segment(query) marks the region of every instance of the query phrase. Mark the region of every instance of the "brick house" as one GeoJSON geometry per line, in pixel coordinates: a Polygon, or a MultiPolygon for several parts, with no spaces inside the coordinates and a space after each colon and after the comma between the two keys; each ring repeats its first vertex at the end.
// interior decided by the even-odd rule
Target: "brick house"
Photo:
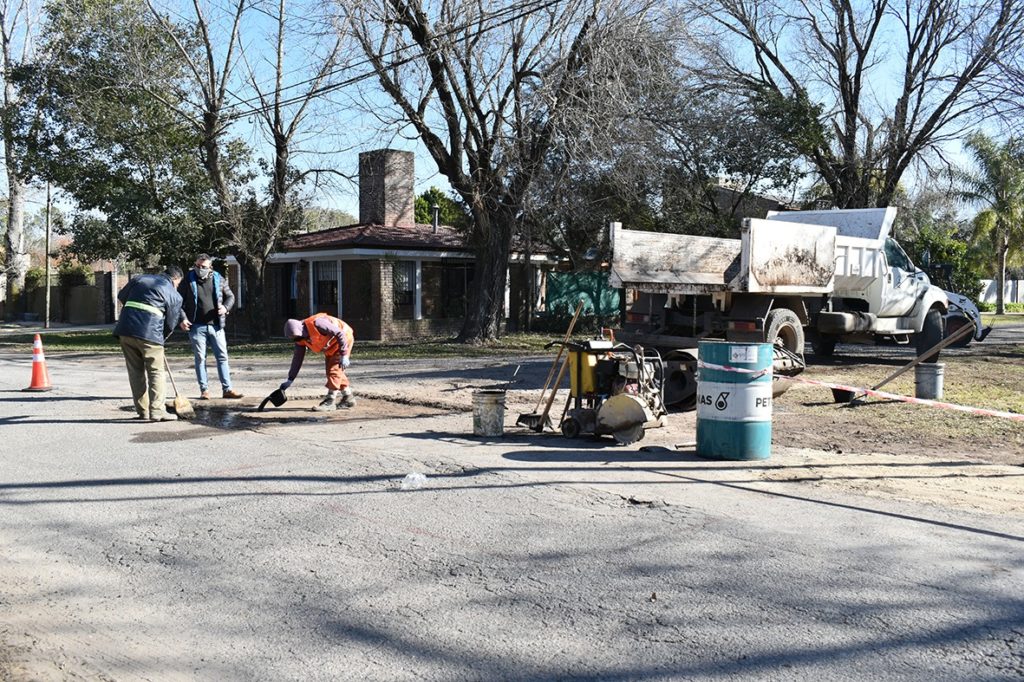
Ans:
{"type": "MultiPolygon", "coordinates": [[[[386,149],[359,154],[359,220],[358,224],[292,236],[269,260],[264,289],[273,333],[280,329],[287,318],[302,318],[320,311],[339,316],[353,326],[359,339],[390,341],[453,335],[461,329],[474,276],[474,256],[459,233],[449,226],[415,223],[414,157],[413,153],[386,149]]],[[[526,297],[525,277],[532,276],[540,287],[543,271],[555,265],[552,257],[534,255],[525,276],[521,254],[512,254],[505,310],[520,310],[526,297]]],[[[232,267],[231,282],[237,284],[237,268],[232,267]]]]}

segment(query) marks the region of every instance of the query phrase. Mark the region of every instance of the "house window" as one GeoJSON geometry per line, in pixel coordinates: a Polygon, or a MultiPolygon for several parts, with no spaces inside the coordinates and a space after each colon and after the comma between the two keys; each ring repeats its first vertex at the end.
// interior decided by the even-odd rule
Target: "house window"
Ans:
{"type": "Polygon", "coordinates": [[[372,284],[371,262],[367,261],[345,261],[342,271],[342,304],[343,316],[346,321],[371,320],[374,302],[372,284]]]}
{"type": "Polygon", "coordinates": [[[467,295],[473,279],[473,264],[434,262],[422,264],[423,314],[424,318],[442,319],[461,318],[466,316],[467,295]]]}
{"type": "Polygon", "coordinates": [[[394,309],[393,318],[398,319],[411,319],[414,315],[416,262],[412,261],[398,261],[393,264],[393,283],[394,309]]]}
{"type": "Polygon", "coordinates": [[[338,312],[338,296],[337,263],[333,261],[314,262],[314,302],[315,312],[325,312],[335,316],[338,312]]]}

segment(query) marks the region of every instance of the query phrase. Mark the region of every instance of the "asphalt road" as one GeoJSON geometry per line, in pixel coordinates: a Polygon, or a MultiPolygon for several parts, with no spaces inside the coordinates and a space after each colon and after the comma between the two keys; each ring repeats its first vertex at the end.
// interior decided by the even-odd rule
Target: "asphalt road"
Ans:
{"type": "MultiPolygon", "coordinates": [[[[1024,518],[990,516],[742,478],[743,463],[704,462],[666,449],[614,448],[518,433],[491,442],[471,437],[467,413],[393,415],[379,406],[350,419],[257,424],[246,422],[149,424],[132,421],[123,366],[117,358],[48,357],[54,392],[22,394],[30,373],[24,356],[0,355],[0,648],[0,679],[406,680],[861,679],[1020,679],[1024,674],[1024,518]],[[411,471],[428,475],[425,487],[403,491],[399,483],[411,471]]],[[[508,369],[493,362],[359,364],[353,379],[375,387],[415,385],[420,376],[502,376],[508,369]]],[[[249,393],[264,389],[281,368],[249,361],[236,368],[237,386],[249,393]]],[[[542,378],[547,366],[537,361],[527,371],[542,378]]]]}

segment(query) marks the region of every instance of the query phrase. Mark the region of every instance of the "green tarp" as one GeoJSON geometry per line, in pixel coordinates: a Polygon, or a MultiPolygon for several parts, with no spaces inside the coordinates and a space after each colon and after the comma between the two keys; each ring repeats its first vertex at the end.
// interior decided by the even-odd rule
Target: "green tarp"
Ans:
{"type": "Polygon", "coordinates": [[[566,314],[571,316],[580,299],[584,301],[583,315],[596,315],[600,317],[616,316],[619,312],[620,302],[620,291],[609,286],[608,281],[608,273],[600,272],[570,272],[566,273],[554,272],[547,276],[547,311],[552,314],[566,314]]]}

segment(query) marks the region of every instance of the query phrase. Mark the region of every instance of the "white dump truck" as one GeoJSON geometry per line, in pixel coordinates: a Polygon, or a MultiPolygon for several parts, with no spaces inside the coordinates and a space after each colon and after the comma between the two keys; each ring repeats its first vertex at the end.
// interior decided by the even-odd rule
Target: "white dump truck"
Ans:
{"type": "Polygon", "coordinates": [[[942,341],[947,315],[959,316],[975,327],[975,337],[985,337],[976,308],[963,296],[952,306],[946,292],[932,284],[925,272],[916,267],[890,234],[896,208],[769,213],[766,219],[744,219],[740,240],[636,231],[611,225],[611,285],[626,289],[626,319],[618,340],[659,348],[668,363],[667,403],[687,406],[695,391],[692,373],[696,358],[695,345],[702,338],[768,342],[777,345],[776,372],[794,374],[801,370],[806,338],[816,354],[831,356],[837,342],[913,344],[920,354],[942,341]]]}

